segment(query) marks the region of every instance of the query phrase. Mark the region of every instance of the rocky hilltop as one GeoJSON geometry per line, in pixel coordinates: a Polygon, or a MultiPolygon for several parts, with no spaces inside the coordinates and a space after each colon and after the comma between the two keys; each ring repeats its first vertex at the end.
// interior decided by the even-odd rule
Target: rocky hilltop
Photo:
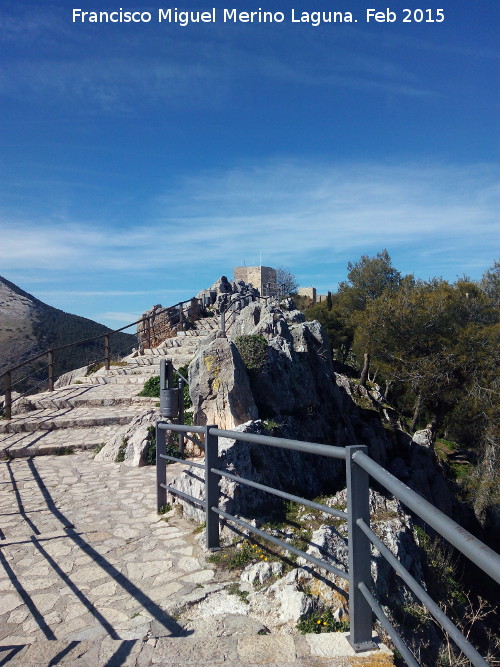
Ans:
{"type": "MultiPolygon", "coordinates": [[[[110,329],[92,320],[65,312],[48,305],[4,278],[0,276],[0,374],[10,367],[34,356],[48,348],[57,346],[106,333],[110,329]]],[[[102,354],[102,343],[98,342],[89,344],[84,348],[73,348],[59,352],[56,361],[56,373],[60,374],[86,363],[93,358],[100,358],[102,354]],[[99,354],[95,351],[98,346],[99,354]]],[[[128,354],[136,343],[136,337],[129,334],[117,334],[111,338],[112,354],[128,354]]]]}

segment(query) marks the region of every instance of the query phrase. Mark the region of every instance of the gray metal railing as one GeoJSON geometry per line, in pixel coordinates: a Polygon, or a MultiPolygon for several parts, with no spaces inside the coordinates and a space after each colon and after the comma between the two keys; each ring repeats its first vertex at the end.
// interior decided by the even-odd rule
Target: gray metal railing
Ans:
{"type": "Polygon", "coordinates": [[[218,429],[217,426],[192,426],[158,422],[156,428],[157,456],[157,511],[167,504],[167,492],[184,498],[205,509],[207,549],[219,549],[219,516],[293,553],[349,582],[350,643],[356,652],[377,648],[372,639],[372,611],[379,620],[403,658],[410,667],[418,667],[417,661],[371,592],[371,544],[381,554],[475,667],[487,667],[488,663],[370,528],[369,491],[369,475],[396,497],[494,580],[500,584],[500,556],[388,472],[368,456],[366,446],[341,447],[218,429]],[[348,571],[341,570],[235,517],[219,508],[219,481],[222,477],[322,511],[348,521],[348,571]],[[347,496],[347,512],[343,512],[298,496],[263,485],[220,469],[218,462],[218,441],[219,437],[344,460],[346,464],[347,496]],[[199,445],[200,441],[194,434],[204,436],[205,464],[183,461],[186,466],[205,469],[205,499],[199,499],[167,484],[166,460],[178,461],[182,460],[166,454],[167,431],[179,432],[199,445]]]}

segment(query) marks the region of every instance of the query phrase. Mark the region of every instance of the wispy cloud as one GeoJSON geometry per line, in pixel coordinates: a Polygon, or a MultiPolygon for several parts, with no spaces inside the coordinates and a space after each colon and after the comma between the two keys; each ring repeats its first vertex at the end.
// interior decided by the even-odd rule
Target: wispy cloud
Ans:
{"type": "MultiPolygon", "coordinates": [[[[411,254],[416,265],[435,252],[435,262],[454,262],[465,270],[482,260],[489,261],[497,243],[498,169],[489,165],[472,165],[462,168],[438,165],[317,164],[281,161],[253,167],[199,174],[151,201],[149,220],[143,225],[127,224],[111,229],[106,220],[94,222],[76,221],[67,224],[34,217],[30,223],[12,219],[3,223],[0,265],[6,270],[44,269],[51,272],[105,271],[109,272],[174,271],[187,273],[189,268],[199,265],[216,267],[257,262],[260,250],[264,251],[267,263],[293,265],[322,263],[326,265],[387,247],[411,254]]],[[[99,290],[102,295],[114,296],[123,290],[99,290]]],[[[146,293],[150,290],[133,289],[122,292],[146,293]]],[[[78,295],[85,296],[93,293],[81,290],[78,295]]]]}
{"type": "Polygon", "coordinates": [[[414,98],[425,98],[437,95],[428,78],[423,79],[395,59],[392,51],[373,44],[369,31],[345,26],[336,35],[334,48],[330,35],[306,27],[285,25],[274,30],[270,41],[263,32],[243,26],[214,25],[208,30],[180,30],[151,23],[146,26],[135,26],[124,41],[123,30],[115,27],[71,24],[71,8],[29,7],[24,12],[17,2],[3,18],[3,35],[6,43],[16,44],[16,49],[5,54],[8,65],[0,78],[0,92],[9,98],[28,99],[44,106],[75,114],[134,114],[162,102],[173,108],[216,109],[238,101],[245,89],[244,82],[264,82],[263,86],[304,86],[311,88],[344,89],[414,98]],[[34,43],[38,48],[39,58],[19,57],[23,50],[29,55],[34,43]]]}

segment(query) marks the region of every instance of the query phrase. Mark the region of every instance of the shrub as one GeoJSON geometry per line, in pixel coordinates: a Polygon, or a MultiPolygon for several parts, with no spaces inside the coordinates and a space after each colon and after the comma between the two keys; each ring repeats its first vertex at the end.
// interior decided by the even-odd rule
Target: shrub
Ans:
{"type": "Polygon", "coordinates": [[[309,614],[297,623],[297,628],[302,634],[313,633],[317,634],[324,632],[344,632],[349,630],[349,623],[347,622],[337,620],[334,616],[333,611],[329,608],[323,611],[316,611],[309,614]]]}
{"type": "Polygon", "coordinates": [[[160,396],[160,376],[152,376],[146,381],[142,390],[138,395],[141,396],[159,398],[160,396]]]}
{"type": "MultiPolygon", "coordinates": [[[[156,431],[155,426],[152,425],[148,427],[148,444],[145,450],[144,459],[145,465],[156,465],[156,431]]],[[[166,455],[182,459],[184,457],[178,449],[177,438],[176,434],[172,433],[167,437],[166,450],[166,455]]],[[[166,460],[167,466],[171,461],[166,460]]]]}
{"type": "Polygon", "coordinates": [[[261,335],[243,335],[235,338],[235,343],[241,356],[247,371],[251,374],[257,373],[265,368],[267,360],[267,340],[261,335]]]}
{"type": "Polygon", "coordinates": [[[124,461],[125,459],[125,455],[128,443],[126,438],[124,437],[123,436],[117,455],[115,459],[115,463],[120,463],[124,461]]]}
{"type": "MultiPolygon", "coordinates": [[[[160,376],[152,376],[146,381],[142,390],[138,395],[147,397],[160,398],[160,376]]],[[[180,377],[179,373],[186,378],[188,374],[188,366],[186,365],[174,372],[174,386],[178,386],[178,384],[180,377]]],[[[189,388],[187,384],[184,385],[183,393],[184,409],[189,409],[192,405],[189,393],[189,388]]]]}

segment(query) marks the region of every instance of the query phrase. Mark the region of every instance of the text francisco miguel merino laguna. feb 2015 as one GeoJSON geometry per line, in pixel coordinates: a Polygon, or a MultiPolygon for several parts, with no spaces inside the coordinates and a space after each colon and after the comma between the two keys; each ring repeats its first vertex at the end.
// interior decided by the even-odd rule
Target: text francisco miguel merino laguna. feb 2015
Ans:
{"type": "Polygon", "coordinates": [[[283,11],[265,11],[260,8],[253,11],[244,11],[234,8],[213,8],[205,10],[184,10],[176,8],[159,8],[154,11],[135,11],[120,8],[110,11],[91,11],[74,8],[72,12],[72,23],[152,23],[150,22],[176,24],[184,28],[190,24],[227,23],[283,23],[306,24],[314,26],[330,23],[355,23],[359,22],[372,23],[442,23],[445,19],[444,10],[435,8],[399,8],[395,10],[388,8],[367,8],[357,13],[342,11],[305,11],[292,8],[283,11]]]}

